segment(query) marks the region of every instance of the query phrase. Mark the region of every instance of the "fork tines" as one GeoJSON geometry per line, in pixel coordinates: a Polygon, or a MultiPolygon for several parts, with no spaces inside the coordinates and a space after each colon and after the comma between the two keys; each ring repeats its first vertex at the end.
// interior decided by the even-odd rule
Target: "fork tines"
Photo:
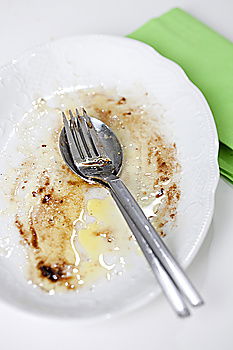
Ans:
{"type": "Polygon", "coordinates": [[[76,162],[80,162],[89,159],[94,159],[98,157],[106,157],[102,144],[100,142],[99,137],[96,131],[91,119],[84,108],[82,108],[82,113],[81,115],[76,107],[74,114],[71,109],[68,111],[70,119],[67,118],[64,112],[62,112],[65,130],[70,147],[70,150],[73,158],[76,162]]]}

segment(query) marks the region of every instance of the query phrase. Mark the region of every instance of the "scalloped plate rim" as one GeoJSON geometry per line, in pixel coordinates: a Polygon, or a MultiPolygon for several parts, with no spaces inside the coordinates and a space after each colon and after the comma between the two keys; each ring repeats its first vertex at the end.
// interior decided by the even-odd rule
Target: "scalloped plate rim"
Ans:
{"type": "MultiPolygon", "coordinates": [[[[183,268],[187,268],[194,259],[202,244],[207,234],[213,216],[215,199],[215,194],[219,179],[218,153],[219,147],[218,137],[216,127],[212,113],[208,104],[204,96],[200,90],[188,77],[182,68],[178,64],[162,55],[152,47],[142,42],[130,38],[111,35],[99,34],[88,34],[86,35],[77,35],[64,37],[39,45],[27,50],[17,58],[12,60],[6,64],[0,67],[0,74],[13,68],[14,64],[35,53],[43,48],[48,48],[52,47],[54,43],[70,40],[76,40],[80,38],[107,38],[110,40],[122,41],[132,43],[140,49],[144,50],[146,55],[147,51],[154,54],[158,59],[164,63],[181,77],[182,77],[183,81],[187,86],[197,97],[202,103],[208,117],[208,122],[212,136],[212,145],[210,157],[210,161],[212,169],[210,189],[208,196],[209,207],[205,217],[203,220],[202,228],[199,233],[191,251],[182,263],[183,268]]],[[[121,314],[138,308],[146,304],[157,296],[157,292],[153,296],[149,295],[136,303],[133,303],[119,311],[114,311],[113,316],[121,315],[121,314]]],[[[113,314],[103,314],[87,318],[81,318],[73,317],[68,319],[74,319],[83,323],[91,323],[96,320],[102,320],[107,319],[113,314]]],[[[43,313],[37,314],[37,316],[44,317],[48,317],[43,313]]],[[[21,310],[28,311],[24,306],[21,310]]],[[[49,315],[52,317],[59,317],[55,315],[49,315]]],[[[3,300],[0,301],[6,304],[3,300]]],[[[0,77],[0,83],[1,81],[1,75],[0,77]]]]}

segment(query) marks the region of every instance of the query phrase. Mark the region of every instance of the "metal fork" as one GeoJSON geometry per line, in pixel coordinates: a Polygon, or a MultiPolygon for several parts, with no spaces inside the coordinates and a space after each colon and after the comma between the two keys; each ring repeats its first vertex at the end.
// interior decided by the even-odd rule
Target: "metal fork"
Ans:
{"type": "MultiPolygon", "coordinates": [[[[188,309],[183,297],[171,278],[159,261],[133,222],[128,216],[127,213],[121,205],[114,192],[109,189],[121,212],[138,243],[154,274],[163,292],[171,306],[179,317],[186,317],[190,315],[189,309],[188,309]]],[[[105,148],[111,151],[113,151],[110,158],[113,159],[117,172],[120,171],[122,164],[121,146],[117,139],[112,136],[110,140],[105,136],[111,134],[111,130],[99,120],[92,118],[93,121],[98,124],[98,136],[104,144],[105,148]],[[115,147],[109,147],[114,144],[115,147]]],[[[72,158],[64,129],[62,129],[59,140],[59,145],[62,157],[70,169],[77,175],[86,180],[76,167],[72,158]]]]}
{"type": "Polygon", "coordinates": [[[75,115],[69,110],[70,121],[68,121],[63,111],[63,117],[66,134],[69,143],[70,151],[76,167],[83,178],[90,182],[101,182],[110,189],[116,199],[120,209],[126,212],[130,222],[134,225],[141,234],[162,266],[164,270],[170,277],[177,287],[178,291],[184,295],[192,306],[198,306],[203,304],[203,300],[168,249],[131,194],[115,172],[114,165],[103,146],[101,142],[90,118],[84,110],[81,116],[76,108],[75,115]]]}

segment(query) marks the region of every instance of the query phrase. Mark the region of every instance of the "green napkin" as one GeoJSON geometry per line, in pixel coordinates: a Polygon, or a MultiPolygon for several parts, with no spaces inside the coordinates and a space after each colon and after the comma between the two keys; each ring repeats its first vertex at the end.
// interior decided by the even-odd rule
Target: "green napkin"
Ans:
{"type": "Polygon", "coordinates": [[[151,20],[131,34],[128,37],[142,41],[153,47],[164,56],[174,61],[180,65],[195,85],[198,86],[205,96],[209,104],[214,116],[218,132],[220,143],[219,162],[221,174],[225,176],[233,183],[233,44],[228,40],[182,10],[175,8],[161,16],[151,20]]]}

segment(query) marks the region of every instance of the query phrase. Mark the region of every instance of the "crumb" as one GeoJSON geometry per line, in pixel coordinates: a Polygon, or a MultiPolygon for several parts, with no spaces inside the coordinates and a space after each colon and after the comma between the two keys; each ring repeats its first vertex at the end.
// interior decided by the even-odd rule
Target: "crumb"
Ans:
{"type": "Polygon", "coordinates": [[[125,104],[126,104],[126,99],[127,98],[123,97],[119,99],[117,103],[118,105],[125,104]]]}
{"type": "Polygon", "coordinates": [[[162,196],[163,196],[164,193],[164,189],[162,187],[158,192],[155,197],[158,198],[162,196]]]}
{"type": "Polygon", "coordinates": [[[42,203],[49,203],[49,202],[51,199],[51,194],[47,194],[47,196],[46,194],[42,200],[42,203]]]}

